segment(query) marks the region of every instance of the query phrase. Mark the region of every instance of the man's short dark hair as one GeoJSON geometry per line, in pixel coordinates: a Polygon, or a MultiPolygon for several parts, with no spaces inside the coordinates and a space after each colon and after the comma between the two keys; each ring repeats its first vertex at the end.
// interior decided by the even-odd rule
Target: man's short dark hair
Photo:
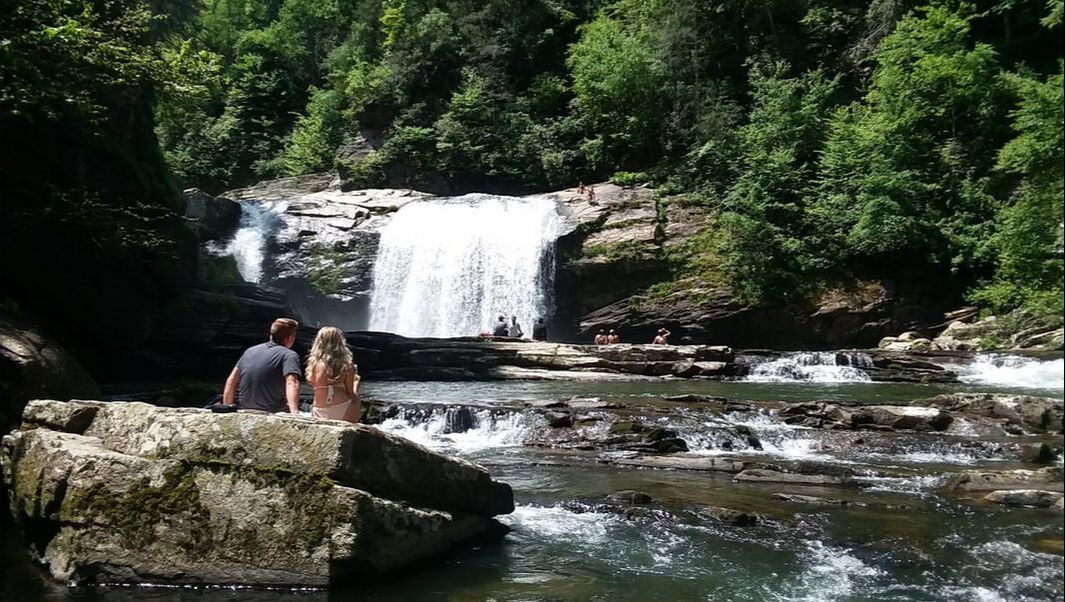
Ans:
{"type": "Polygon", "coordinates": [[[271,342],[282,343],[291,336],[295,335],[298,332],[299,324],[296,320],[288,318],[278,318],[271,324],[269,337],[271,342]]]}

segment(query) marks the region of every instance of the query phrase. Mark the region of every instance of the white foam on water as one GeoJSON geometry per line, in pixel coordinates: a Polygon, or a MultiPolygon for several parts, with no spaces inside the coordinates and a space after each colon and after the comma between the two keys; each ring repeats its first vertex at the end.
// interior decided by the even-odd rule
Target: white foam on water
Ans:
{"type": "Polygon", "coordinates": [[[433,449],[450,451],[462,454],[468,454],[488,449],[521,446],[536,429],[541,428],[546,424],[542,417],[518,412],[494,412],[487,410],[473,411],[474,423],[473,427],[463,432],[449,432],[446,410],[436,409],[424,422],[414,422],[404,417],[387,419],[378,425],[380,429],[403,437],[414,442],[433,449]]]}
{"type": "Polygon", "coordinates": [[[785,602],[825,602],[849,599],[853,596],[868,589],[867,583],[882,575],[882,571],[866,564],[850,553],[849,549],[826,545],[819,541],[808,541],[806,552],[799,555],[806,568],[800,574],[778,586],[768,586],[767,599],[785,602]]]}
{"type": "Polygon", "coordinates": [[[944,599],[969,600],[976,602],[997,602],[1001,601],[1020,602],[1060,599],[1060,585],[1065,575],[1065,565],[1060,555],[1034,552],[1015,542],[1001,540],[988,542],[970,547],[961,542],[960,552],[970,557],[958,581],[940,586],[935,593],[944,599]]]}
{"type": "Polygon", "coordinates": [[[268,241],[279,221],[278,217],[288,208],[288,201],[244,201],[239,203],[241,211],[240,221],[234,235],[223,245],[208,246],[208,252],[218,256],[231,256],[235,258],[240,275],[246,282],[259,283],[263,275],[263,262],[268,241]]]}
{"type": "Polygon", "coordinates": [[[829,352],[803,352],[788,354],[776,359],[755,364],[744,380],[755,382],[803,382],[836,383],[870,382],[872,378],[861,368],[871,366],[871,359],[863,354],[853,354],[829,352]]]}
{"type": "Polygon", "coordinates": [[[1065,359],[1045,360],[1009,355],[996,355],[987,354],[976,357],[971,363],[959,364],[954,369],[963,383],[1008,387],[1059,390],[1065,389],[1065,359]]]}
{"type": "Polygon", "coordinates": [[[861,476],[855,478],[870,485],[865,491],[876,492],[874,491],[901,493],[920,496],[925,496],[944,485],[949,476],[940,474],[905,477],[883,477],[861,476]]]}
{"type": "Polygon", "coordinates": [[[554,267],[554,243],[567,226],[555,199],[547,196],[518,198],[483,194],[470,194],[459,197],[418,201],[403,206],[382,230],[374,267],[370,306],[370,329],[409,336],[442,337],[473,335],[492,328],[500,315],[517,317],[528,337],[536,319],[549,314],[554,267]]]}

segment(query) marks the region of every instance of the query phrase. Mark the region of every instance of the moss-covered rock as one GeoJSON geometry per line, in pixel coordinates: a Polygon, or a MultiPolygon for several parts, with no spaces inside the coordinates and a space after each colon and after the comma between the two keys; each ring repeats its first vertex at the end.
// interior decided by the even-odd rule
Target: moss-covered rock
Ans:
{"type": "Polygon", "coordinates": [[[11,492],[11,511],[34,553],[61,581],[204,583],[327,586],[368,575],[387,572],[436,554],[499,525],[489,515],[513,509],[510,487],[493,481],[481,467],[438,454],[367,427],[347,426],[256,413],[216,414],[200,410],[164,409],[137,403],[57,402],[36,400],[29,405],[24,419],[28,427],[3,438],[3,478],[11,492]],[[66,418],[91,416],[88,427],[66,418]],[[86,434],[55,430],[68,427],[86,434]]]}

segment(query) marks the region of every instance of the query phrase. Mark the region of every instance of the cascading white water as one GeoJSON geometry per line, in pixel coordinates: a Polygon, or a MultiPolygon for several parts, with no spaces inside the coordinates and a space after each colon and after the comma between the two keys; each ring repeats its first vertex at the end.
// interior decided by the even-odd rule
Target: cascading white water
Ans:
{"type": "Polygon", "coordinates": [[[753,366],[746,380],[760,382],[822,382],[829,383],[866,382],[871,380],[869,374],[860,368],[872,367],[872,360],[867,355],[856,353],[819,352],[803,352],[791,354],[753,366]]]}
{"type": "Polygon", "coordinates": [[[240,275],[247,282],[257,283],[261,281],[263,273],[263,263],[267,242],[278,222],[278,216],[287,209],[288,203],[284,201],[266,202],[244,201],[240,203],[241,217],[236,231],[224,246],[209,248],[212,253],[221,256],[231,256],[235,258],[240,275]]]}
{"type": "Polygon", "coordinates": [[[554,243],[566,225],[555,200],[547,197],[516,198],[471,193],[460,197],[413,202],[400,209],[382,231],[374,269],[370,308],[370,329],[412,336],[442,337],[472,335],[490,329],[499,315],[516,316],[527,334],[531,333],[533,321],[549,313],[554,261],[554,243]]]}
{"type": "Polygon", "coordinates": [[[1017,356],[1003,355],[980,355],[969,364],[961,364],[955,369],[961,381],[969,384],[993,385],[1022,388],[1053,389],[1060,390],[1065,388],[1065,359],[1042,360],[1017,356]]]}

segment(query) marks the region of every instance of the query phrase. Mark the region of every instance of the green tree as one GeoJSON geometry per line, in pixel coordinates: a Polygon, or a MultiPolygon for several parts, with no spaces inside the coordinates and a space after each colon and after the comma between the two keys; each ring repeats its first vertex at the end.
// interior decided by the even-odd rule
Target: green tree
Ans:
{"type": "Polygon", "coordinates": [[[722,221],[728,236],[723,247],[725,268],[736,291],[749,300],[767,300],[801,293],[810,280],[809,273],[824,266],[816,249],[809,249],[812,233],[806,219],[805,198],[811,191],[815,179],[817,154],[823,143],[829,106],[838,81],[816,71],[797,77],[787,77],[787,64],[778,61],[754,65],[750,74],[754,101],[749,122],[739,132],[741,152],[740,175],[729,193],[722,221]]]}

